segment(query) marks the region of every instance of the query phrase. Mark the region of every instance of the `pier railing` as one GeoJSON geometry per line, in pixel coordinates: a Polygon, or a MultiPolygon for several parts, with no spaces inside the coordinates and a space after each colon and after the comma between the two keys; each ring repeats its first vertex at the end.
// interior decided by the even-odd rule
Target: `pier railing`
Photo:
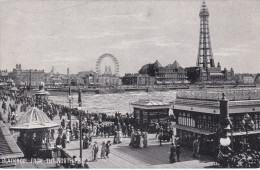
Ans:
{"type": "Polygon", "coordinates": [[[197,90],[182,90],[177,92],[176,97],[178,99],[183,99],[202,100],[220,100],[222,97],[222,93],[224,93],[226,98],[231,101],[248,100],[260,100],[260,88],[243,88],[239,89],[214,89],[207,90],[209,89],[197,90]]]}

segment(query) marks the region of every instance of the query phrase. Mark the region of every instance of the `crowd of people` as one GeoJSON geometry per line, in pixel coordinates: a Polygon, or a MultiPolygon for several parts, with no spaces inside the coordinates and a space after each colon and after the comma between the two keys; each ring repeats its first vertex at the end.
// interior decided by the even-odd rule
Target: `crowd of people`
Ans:
{"type": "MultiPolygon", "coordinates": [[[[135,148],[144,148],[148,147],[148,131],[145,129],[135,129],[134,119],[131,114],[122,115],[121,113],[116,113],[113,115],[109,115],[105,113],[91,113],[51,102],[51,103],[43,100],[40,104],[36,102],[34,98],[29,95],[25,92],[21,91],[15,94],[2,91],[0,94],[0,98],[2,110],[0,113],[0,119],[6,122],[13,124],[17,122],[17,111],[25,112],[31,107],[37,107],[43,110],[52,121],[55,116],[59,117],[60,121],[60,126],[58,130],[52,129],[50,130],[51,140],[55,140],[55,133],[57,133],[57,137],[55,143],[57,148],[66,148],[66,145],[71,143],[72,140],[79,140],[80,136],[80,125],[82,129],[83,149],[91,149],[92,153],[92,161],[97,161],[97,157],[104,158],[102,159],[109,158],[110,148],[111,144],[119,144],[123,142],[124,138],[131,138],[129,146],[135,148]],[[100,146],[93,138],[103,138],[103,141],[100,146]],[[7,114],[7,119],[4,120],[3,114],[7,114]],[[112,135],[113,141],[108,140],[112,135]],[[100,151],[100,156],[97,155],[100,151]],[[99,146],[102,148],[99,150],[99,146]]],[[[220,152],[221,158],[218,163],[231,168],[254,168],[259,167],[260,152],[248,149],[246,152],[240,153],[235,153],[231,152],[227,154],[220,152]]],[[[156,132],[156,138],[158,137],[161,146],[162,141],[165,140],[172,143],[170,151],[169,161],[172,163],[180,161],[181,145],[179,135],[174,136],[173,129],[168,126],[164,127],[155,122],[156,132]]],[[[200,141],[197,137],[193,142],[193,158],[199,158],[200,145],[200,141]]]]}
{"type": "Polygon", "coordinates": [[[260,166],[260,151],[252,150],[249,145],[247,145],[245,151],[241,152],[234,152],[230,147],[224,148],[225,147],[220,147],[220,148],[217,161],[221,167],[226,168],[259,168],[260,166]]]}
{"type": "Polygon", "coordinates": [[[135,131],[132,127],[131,140],[129,146],[136,148],[146,148],[148,145],[148,133],[145,131],[141,132],[140,129],[139,129],[135,131]]]}

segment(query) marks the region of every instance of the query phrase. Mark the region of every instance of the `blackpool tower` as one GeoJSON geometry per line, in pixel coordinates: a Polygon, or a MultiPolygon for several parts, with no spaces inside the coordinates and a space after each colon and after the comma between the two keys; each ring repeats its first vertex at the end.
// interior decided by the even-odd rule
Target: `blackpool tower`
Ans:
{"type": "Polygon", "coordinates": [[[209,17],[209,13],[205,2],[203,2],[199,15],[200,17],[200,36],[198,52],[197,61],[197,66],[199,67],[203,67],[204,70],[208,70],[208,67],[215,67],[212,51],[210,38],[209,27],[208,19],[209,17]]]}

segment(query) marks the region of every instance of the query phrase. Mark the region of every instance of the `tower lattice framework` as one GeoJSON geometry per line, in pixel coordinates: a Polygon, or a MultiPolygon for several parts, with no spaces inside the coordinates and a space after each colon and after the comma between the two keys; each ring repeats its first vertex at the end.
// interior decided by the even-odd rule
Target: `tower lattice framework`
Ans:
{"type": "Polygon", "coordinates": [[[203,69],[206,70],[207,70],[208,67],[215,67],[212,51],[210,38],[209,25],[208,19],[209,17],[209,13],[205,2],[203,2],[201,8],[199,16],[200,16],[200,36],[198,52],[197,61],[197,66],[205,68],[203,69]]]}

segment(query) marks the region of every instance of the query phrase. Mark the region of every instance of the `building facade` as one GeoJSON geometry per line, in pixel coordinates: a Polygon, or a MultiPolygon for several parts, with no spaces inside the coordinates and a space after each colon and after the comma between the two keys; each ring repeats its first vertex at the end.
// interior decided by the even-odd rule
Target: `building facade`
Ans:
{"type": "Polygon", "coordinates": [[[0,70],[0,81],[5,82],[9,79],[8,73],[7,70],[0,70]]]}
{"type": "Polygon", "coordinates": [[[8,73],[9,77],[13,80],[16,85],[20,85],[22,84],[28,86],[38,86],[41,82],[45,82],[45,74],[44,70],[32,70],[34,69],[26,70],[22,70],[21,64],[17,64],[15,69],[13,69],[13,71],[8,73]]]}
{"type": "Polygon", "coordinates": [[[147,75],[148,74],[141,74],[137,76],[137,85],[142,86],[150,86],[155,84],[155,77],[147,75]]]}
{"type": "Polygon", "coordinates": [[[183,83],[187,81],[187,78],[185,69],[181,67],[179,63],[175,60],[173,64],[170,64],[164,67],[160,67],[156,73],[156,84],[176,84],[183,83]]]}
{"type": "Polygon", "coordinates": [[[253,85],[255,84],[256,76],[257,75],[245,73],[243,74],[236,74],[235,77],[236,81],[238,84],[249,85],[253,85]]]}
{"type": "Polygon", "coordinates": [[[122,84],[125,85],[137,85],[137,79],[139,75],[138,73],[134,74],[130,73],[126,73],[122,78],[122,84]]]}
{"type": "Polygon", "coordinates": [[[154,132],[156,131],[155,127],[155,123],[163,124],[167,124],[169,120],[169,111],[171,107],[171,104],[166,102],[164,102],[161,100],[139,99],[141,100],[131,103],[131,104],[134,110],[133,112],[134,114],[134,120],[135,124],[134,125],[136,129],[140,129],[143,131],[154,132]]]}
{"type": "Polygon", "coordinates": [[[177,120],[176,123],[177,133],[180,137],[183,146],[192,149],[192,143],[196,136],[200,141],[201,151],[210,154],[217,153],[216,150],[219,146],[221,114],[220,109],[220,99],[221,101],[223,92],[229,101],[228,103],[229,117],[232,123],[231,130],[228,135],[231,139],[232,143],[231,146],[236,152],[242,147],[241,144],[247,137],[248,142],[252,148],[258,148],[257,140],[260,143],[260,89],[253,88],[249,89],[242,89],[213,90],[209,91],[204,90],[194,91],[179,91],[177,94],[173,110],[175,116],[177,120]],[[243,121],[247,114],[253,122],[252,126],[245,128],[243,121]]]}
{"type": "Polygon", "coordinates": [[[150,76],[155,76],[156,74],[162,66],[157,59],[153,64],[150,64],[150,63],[143,66],[142,67],[139,71],[139,74],[146,74],[150,76]]]}

